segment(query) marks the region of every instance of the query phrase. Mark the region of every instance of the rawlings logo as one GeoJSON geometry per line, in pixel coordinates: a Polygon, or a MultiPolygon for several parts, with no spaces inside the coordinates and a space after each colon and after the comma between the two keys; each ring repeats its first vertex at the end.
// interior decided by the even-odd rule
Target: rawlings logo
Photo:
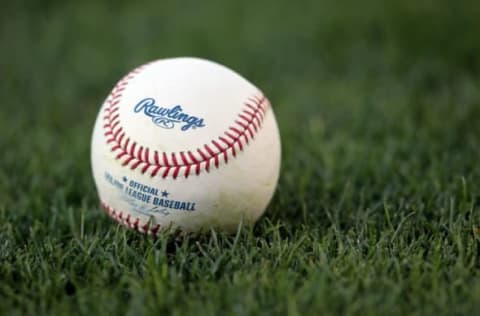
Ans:
{"type": "Polygon", "coordinates": [[[170,129],[174,128],[176,123],[183,124],[181,128],[182,131],[186,131],[190,129],[205,127],[204,119],[184,113],[182,107],[179,105],[177,105],[172,108],[160,107],[155,103],[155,99],[151,98],[145,98],[136,104],[134,108],[134,112],[137,113],[143,112],[147,116],[151,117],[154,124],[158,126],[166,129],[170,129]]]}

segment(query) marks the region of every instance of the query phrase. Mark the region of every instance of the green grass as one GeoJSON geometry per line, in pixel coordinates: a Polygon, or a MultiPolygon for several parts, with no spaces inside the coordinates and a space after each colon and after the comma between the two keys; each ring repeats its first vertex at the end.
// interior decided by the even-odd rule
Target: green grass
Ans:
{"type": "Polygon", "coordinates": [[[153,1],[140,5],[133,1],[79,2],[52,1],[11,1],[2,5],[0,16],[0,273],[0,314],[7,315],[205,315],[331,315],[335,314],[372,315],[478,314],[480,303],[480,80],[480,4],[472,1],[398,1],[388,5],[379,0],[352,2],[331,1],[250,3],[153,1]],[[99,208],[89,164],[89,142],[97,110],[113,84],[130,69],[152,59],[185,55],[209,58],[230,66],[260,86],[271,99],[282,133],[283,157],[279,188],[265,215],[253,229],[243,229],[233,236],[212,232],[204,236],[177,241],[163,234],[156,241],[127,230],[110,220],[99,208]]]}

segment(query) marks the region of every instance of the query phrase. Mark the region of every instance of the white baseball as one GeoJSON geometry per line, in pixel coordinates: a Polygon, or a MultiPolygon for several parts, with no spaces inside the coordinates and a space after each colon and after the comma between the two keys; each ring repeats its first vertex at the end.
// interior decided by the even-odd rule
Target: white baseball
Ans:
{"type": "Polygon", "coordinates": [[[161,230],[171,228],[189,232],[217,228],[227,231],[235,230],[240,222],[252,224],[263,214],[274,192],[278,179],[280,163],[280,139],[275,117],[268,100],[258,88],[235,72],[214,62],[196,58],[174,58],[155,61],[136,68],[118,82],[102,106],[94,128],[91,147],[91,157],[94,178],[102,206],[111,217],[129,227],[148,234],[156,234],[161,230]]]}

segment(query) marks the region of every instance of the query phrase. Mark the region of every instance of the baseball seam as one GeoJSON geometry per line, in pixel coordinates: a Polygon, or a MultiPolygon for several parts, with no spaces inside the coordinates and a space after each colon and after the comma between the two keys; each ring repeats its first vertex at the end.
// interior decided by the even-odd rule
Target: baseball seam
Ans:
{"type": "Polygon", "coordinates": [[[141,174],[148,174],[152,177],[159,175],[163,178],[171,177],[176,180],[181,174],[186,178],[193,174],[198,175],[204,170],[208,173],[212,167],[219,168],[221,161],[227,164],[231,156],[236,157],[238,151],[242,151],[249,143],[262,126],[265,114],[270,105],[268,99],[260,93],[249,98],[244,102],[244,106],[232,124],[222,135],[193,150],[167,153],[154,150],[140,144],[128,136],[121,124],[119,112],[121,99],[124,92],[130,81],[145,69],[149,64],[145,64],[135,69],[128,74],[115,85],[106,101],[103,119],[104,136],[116,159],[121,161],[123,166],[128,166],[133,170],[140,169],[141,174]]]}

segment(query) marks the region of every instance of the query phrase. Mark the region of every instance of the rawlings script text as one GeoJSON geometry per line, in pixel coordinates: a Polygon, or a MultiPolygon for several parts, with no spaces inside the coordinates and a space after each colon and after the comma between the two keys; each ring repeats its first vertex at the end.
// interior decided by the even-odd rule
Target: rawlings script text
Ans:
{"type": "Polygon", "coordinates": [[[147,116],[151,117],[153,122],[158,126],[163,128],[170,129],[174,128],[177,123],[181,126],[181,131],[186,131],[190,129],[200,128],[205,126],[204,119],[184,113],[182,107],[179,105],[177,105],[172,108],[158,106],[153,98],[145,98],[136,104],[134,108],[134,112],[137,113],[143,112],[147,116]]]}

